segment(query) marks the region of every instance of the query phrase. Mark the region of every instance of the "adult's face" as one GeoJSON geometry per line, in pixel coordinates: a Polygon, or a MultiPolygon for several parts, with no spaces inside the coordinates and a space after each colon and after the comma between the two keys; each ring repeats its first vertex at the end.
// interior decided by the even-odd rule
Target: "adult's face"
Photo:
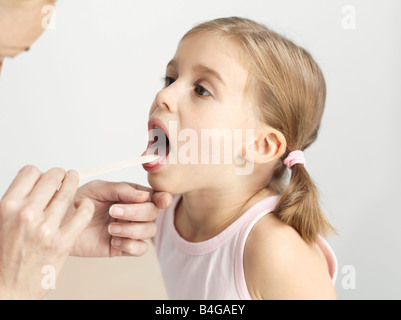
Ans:
{"type": "Polygon", "coordinates": [[[14,57],[23,52],[29,50],[30,47],[43,32],[44,30],[43,24],[48,20],[49,11],[42,8],[47,5],[54,5],[55,0],[0,0],[0,72],[5,57],[14,57]]]}

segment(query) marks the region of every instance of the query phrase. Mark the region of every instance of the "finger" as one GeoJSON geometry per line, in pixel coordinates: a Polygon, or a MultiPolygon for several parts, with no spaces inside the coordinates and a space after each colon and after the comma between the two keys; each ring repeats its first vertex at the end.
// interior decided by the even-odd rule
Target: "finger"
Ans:
{"type": "Polygon", "coordinates": [[[65,170],[58,168],[53,168],[42,175],[28,196],[28,199],[36,204],[40,209],[44,210],[47,206],[57,191],[64,179],[65,175],[65,170]]]}
{"type": "Polygon", "coordinates": [[[146,202],[150,198],[150,194],[149,190],[143,189],[144,190],[135,188],[135,186],[128,183],[119,183],[100,181],[94,181],[89,184],[88,187],[90,190],[92,199],[95,199],[101,202],[109,202],[132,203],[141,203],[146,202]]]}
{"type": "Polygon", "coordinates": [[[164,192],[154,192],[151,198],[153,203],[160,209],[165,209],[170,207],[173,201],[172,195],[170,193],[164,192]]]}
{"type": "Polygon", "coordinates": [[[113,237],[111,241],[112,246],[116,249],[122,251],[124,256],[136,256],[138,257],[143,255],[147,252],[148,248],[148,244],[145,241],[139,240],[126,239],[113,237]]]}
{"type": "Polygon", "coordinates": [[[58,228],[65,215],[71,206],[74,200],[75,196],[79,183],[79,175],[75,170],[71,170],[65,174],[65,178],[61,187],[52,200],[46,210],[46,219],[49,225],[54,228],[58,228]]]}
{"type": "Polygon", "coordinates": [[[160,209],[165,209],[170,207],[172,203],[173,199],[171,194],[166,192],[158,192],[153,190],[153,189],[136,184],[129,184],[138,190],[148,191],[150,194],[149,202],[150,201],[156,204],[156,206],[160,209]]]}
{"type": "Polygon", "coordinates": [[[94,205],[91,200],[87,199],[81,201],[78,205],[74,215],[62,226],[60,230],[63,238],[67,242],[72,244],[75,240],[82,232],[92,220],[94,213],[94,205]]]}
{"type": "Polygon", "coordinates": [[[149,193],[153,192],[153,189],[148,187],[143,186],[138,184],[130,183],[128,183],[130,186],[140,191],[142,191],[149,192],[149,193]]]}
{"type": "Polygon", "coordinates": [[[153,222],[142,222],[138,223],[110,223],[108,230],[111,235],[135,240],[148,240],[154,237],[156,233],[156,224],[153,222]]]}
{"type": "Polygon", "coordinates": [[[15,200],[19,201],[26,197],[32,190],[35,185],[42,174],[39,169],[34,166],[29,165],[24,167],[20,170],[8,189],[4,195],[3,198],[7,197],[17,199],[15,200]]]}
{"type": "Polygon", "coordinates": [[[146,203],[126,204],[120,204],[114,205],[110,207],[109,214],[114,218],[130,221],[137,222],[141,222],[154,221],[157,217],[159,210],[154,203],[150,202],[144,202],[146,203]]]}

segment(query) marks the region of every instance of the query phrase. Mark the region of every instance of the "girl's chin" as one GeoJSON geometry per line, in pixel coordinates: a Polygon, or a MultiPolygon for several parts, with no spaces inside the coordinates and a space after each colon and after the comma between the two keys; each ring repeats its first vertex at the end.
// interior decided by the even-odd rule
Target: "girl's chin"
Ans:
{"type": "Polygon", "coordinates": [[[148,172],[148,182],[153,189],[160,192],[167,192],[172,194],[176,194],[181,193],[179,189],[181,189],[174,186],[178,185],[171,179],[165,178],[167,177],[162,177],[162,175],[157,173],[148,172]]]}

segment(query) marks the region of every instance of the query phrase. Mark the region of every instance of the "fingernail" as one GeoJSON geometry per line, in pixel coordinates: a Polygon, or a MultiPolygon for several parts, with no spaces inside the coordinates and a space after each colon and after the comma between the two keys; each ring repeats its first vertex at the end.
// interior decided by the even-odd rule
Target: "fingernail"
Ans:
{"type": "Polygon", "coordinates": [[[167,208],[171,206],[171,201],[170,203],[171,197],[169,196],[165,196],[164,199],[164,208],[167,208]]]}
{"type": "Polygon", "coordinates": [[[136,195],[143,198],[144,199],[148,200],[150,197],[150,193],[146,191],[139,191],[136,195]]]}
{"type": "Polygon", "coordinates": [[[109,233],[113,234],[117,234],[121,233],[122,228],[121,227],[121,226],[113,224],[112,223],[109,227],[109,233]]]}
{"type": "Polygon", "coordinates": [[[111,215],[114,217],[119,217],[117,218],[123,217],[124,213],[124,209],[120,207],[114,206],[111,209],[111,215]]]}
{"type": "Polygon", "coordinates": [[[120,247],[122,243],[123,242],[119,239],[112,239],[112,241],[111,241],[113,246],[118,247],[120,247]]]}
{"type": "Polygon", "coordinates": [[[72,169],[73,170],[69,170],[67,173],[71,175],[78,176],[79,176],[79,174],[76,170],[72,169]]]}

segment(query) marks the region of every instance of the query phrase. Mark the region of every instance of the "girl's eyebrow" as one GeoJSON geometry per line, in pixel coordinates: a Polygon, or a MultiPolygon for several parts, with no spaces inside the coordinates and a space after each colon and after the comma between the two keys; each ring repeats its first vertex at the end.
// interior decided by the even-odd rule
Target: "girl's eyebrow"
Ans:
{"type": "MultiPolygon", "coordinates": [[[[226,86],[226,84],[223,79],[221,75],[216,71],[204,65],[200,64],[197,65],[193,67],[193,71],[205,74],[208,74],[216,78],[222,85],[226,86]]],[[[167,65],[167,68],[172,67],[170,68],[177,69],[178,65],[178,64],[175,60],[171,60],[167,65]]]]}
{"type": "Polygon", "coordinates": [[[167,65],[166,69],[171,68],[175,69],[176,71],[178,68],[178,64],[174,59],[172,60],[168,63],[167,64],[167,65]]]}
{"type": "Polygon", "coordinates": [[[193,70],[201,73],[208,74],[216,78],[222,85],[226,86],[226,84],[220,74],[216,71],[204,65],[199,64],[194,67],[193,70]]]}
{"type": "Polygon", "coordinates": [[[176,69],[177,68],[177,64],[175,60],[172,60],[168,63],[166,68],[167,68],[171,67],[176,69]]]}

